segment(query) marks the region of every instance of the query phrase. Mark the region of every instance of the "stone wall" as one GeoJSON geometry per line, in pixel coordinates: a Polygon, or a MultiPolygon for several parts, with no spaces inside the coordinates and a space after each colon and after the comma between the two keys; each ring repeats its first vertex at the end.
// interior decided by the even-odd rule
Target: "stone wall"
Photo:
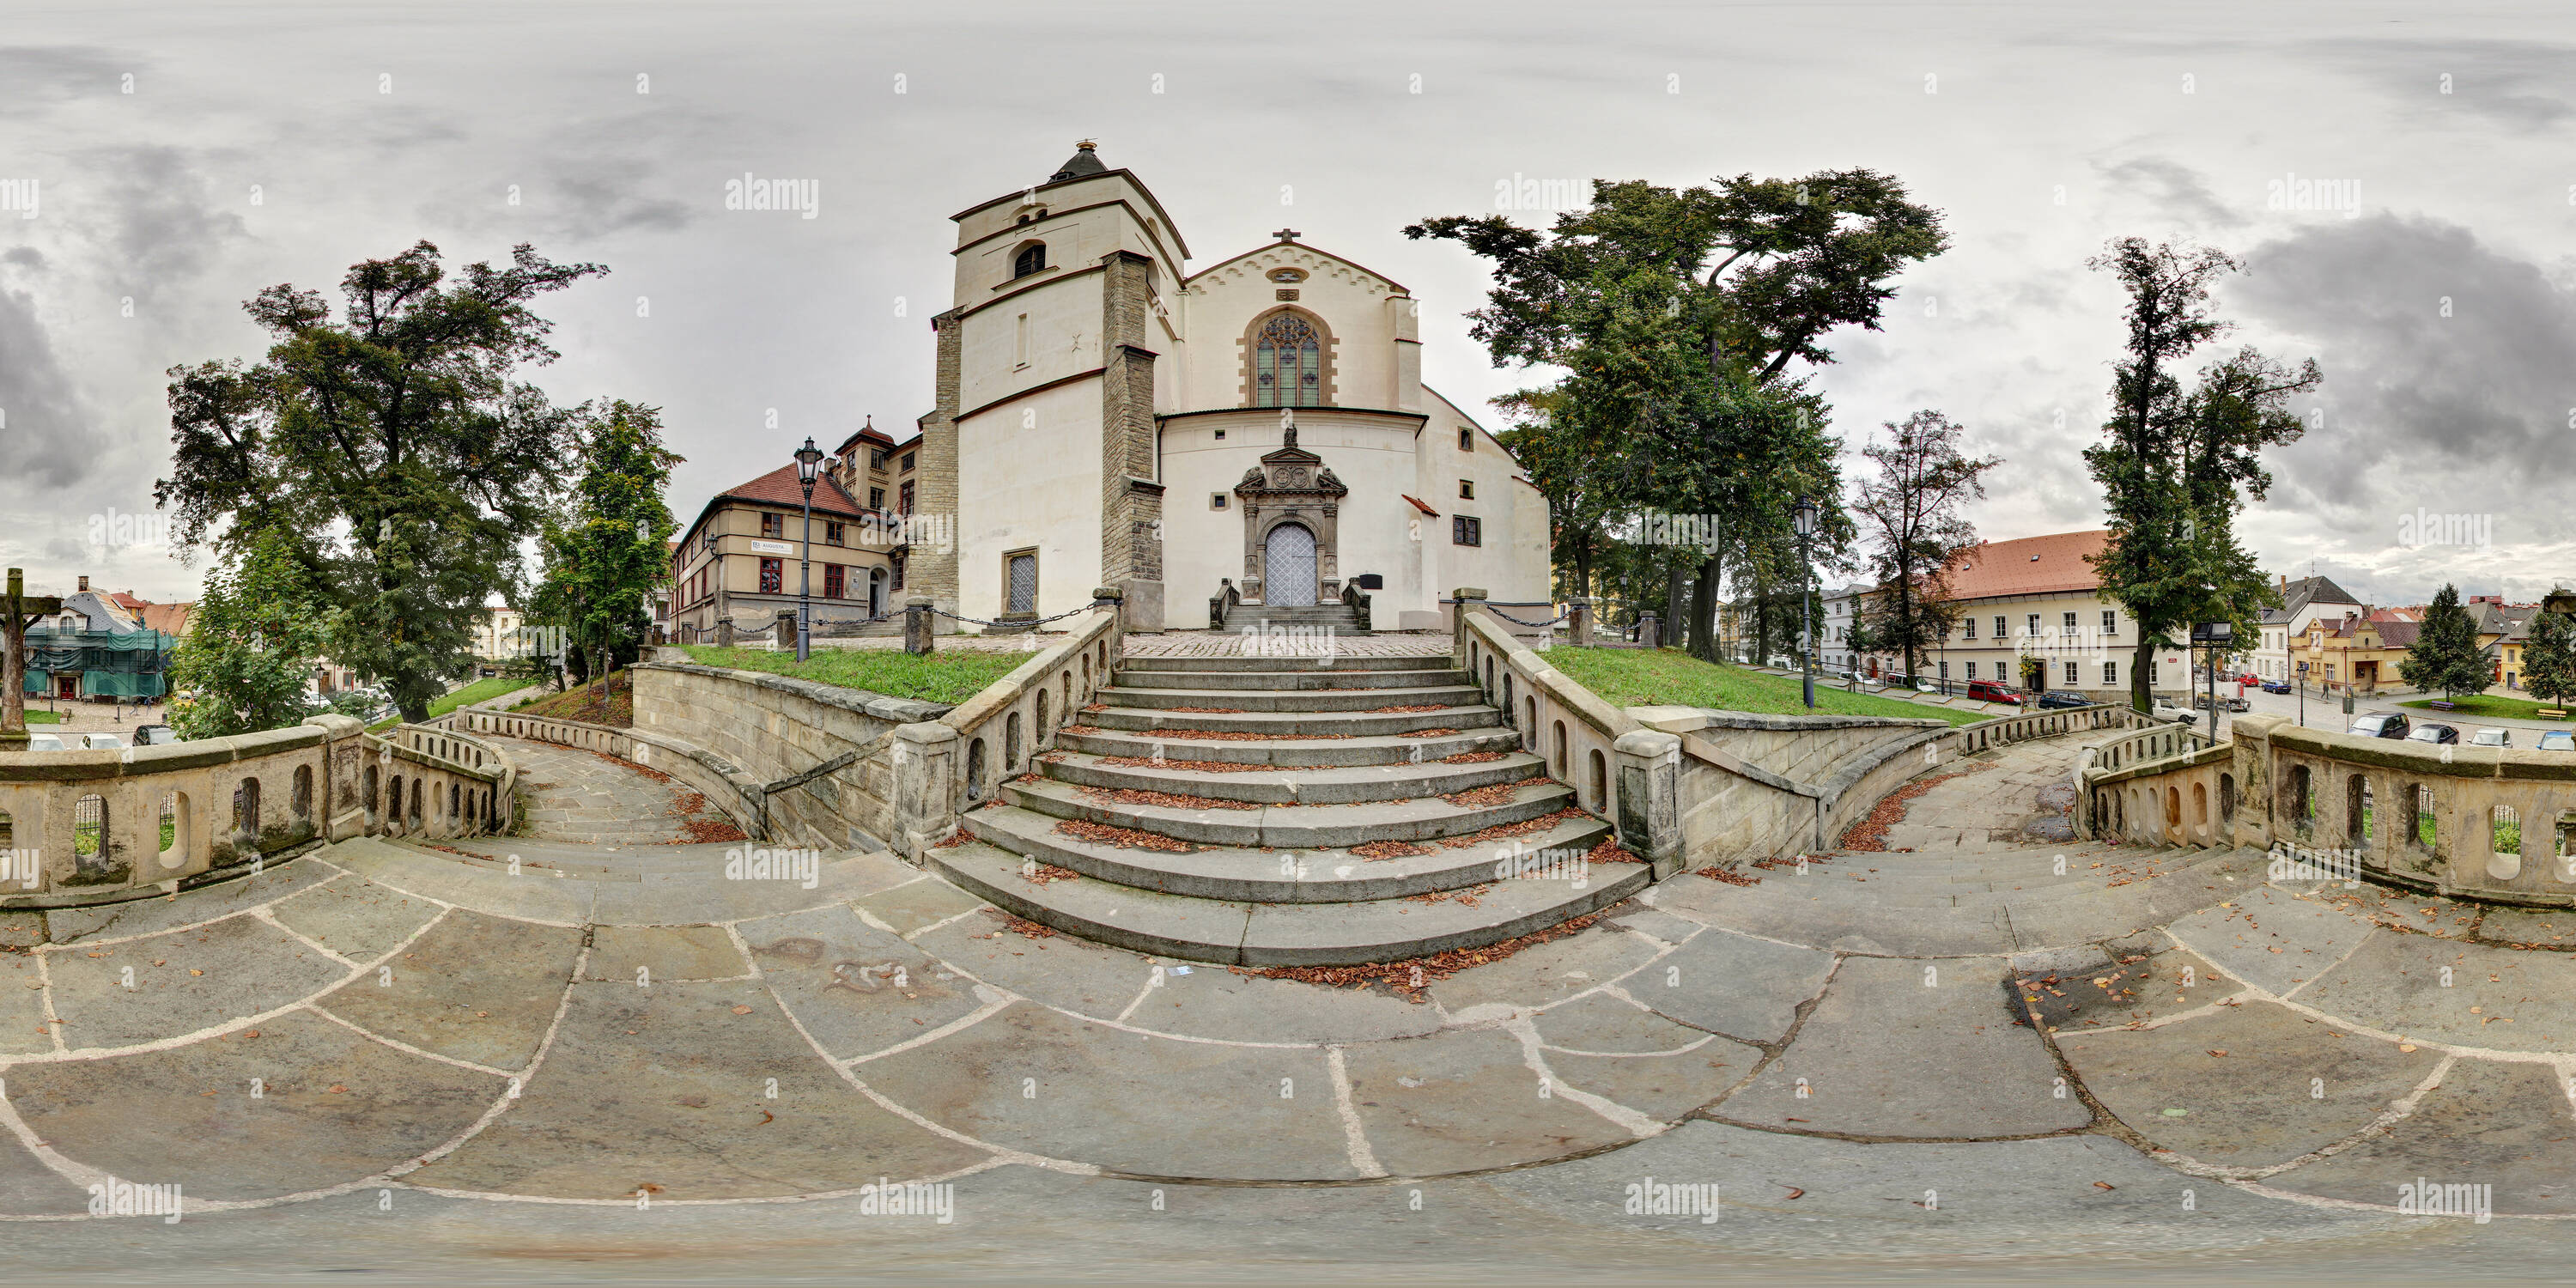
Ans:
{"type": "Polygon", "coordinates": [[[633,667],[635,729],[710,753],[764,786],[765,829],[746,827],[752,835],[832,849],[881,847],[894,832],[894,817],[890,735],[898,725],[937,720],[951,707],[836,687],[778,675],[668,662],[647,662],[633,667]],[[787,782],[836,761],[837,767],[801,783],[787,782]]]}
{"type": "Polygon", "coordinates": [[[0,753],[0,906],[57,907],[138,897],[238,875],[260,859],[316,842],[373,833],[438,837],[478,834],[507,823],[511,765],[470,740],[423,737],[407,725],[380,739],[347,716],[324,715],[292,728],[123,750],[0,753]]]}

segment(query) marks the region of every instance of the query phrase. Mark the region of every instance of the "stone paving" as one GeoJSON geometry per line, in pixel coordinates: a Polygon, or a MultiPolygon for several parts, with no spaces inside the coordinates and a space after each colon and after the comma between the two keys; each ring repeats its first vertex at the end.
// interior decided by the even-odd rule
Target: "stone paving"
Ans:
{"type": "Polygon", "coordinates": [[[656,771],[600,753],[536,741],[485,735],[488,740],[504,747],[519,767],[523,828],[530,837],[583,842],[616,848],[717,839],[729,830],[738,840],[739,830],[701,794],[656,771]]]}
{"type": "Polygon", "coordinates": [[[340,844],[217,888],[0,926],[0,1202],[14,1256],[54,1272],[132,1250],[82,1235],[91,1184],[182,1184],[187,1235],[150,1223],[156,1254],[262,1274],[286,1263],[531,1278],[529,1257],[763,1277],[763,1269],[867,1266],[879,1274],[1378,1277],[1437,1264],[1507,1279],[1622,1269],[1702,1277],[1928,1263],[1987,1270],[2213,1257],[2236,1279],[2337,1264],[2455,1274],[2483,1257],[2561,1266],[2576,1204],[2576,921],[2264,878],[2261,856],[2029,844],[2071,748],[2038,742],[1948,767],[1875,851],[1777,864],[1751,886],[1683,876],[1611,910],[1582,932],[1426,982],[1419,999],[1155,960],[1031,928],[882,852],[745,868],[746,845],[607,846],[545,838],[490,838],[450,853],[369,839],[340,844]],[[2401,1214],[2402,1184],[2478,1185],[2493,1221],[2401,1214]],[[878,1215],[880,1179],[951,1185],[952,1218],[878,1215]],[[1668,1200],[1703,1185],[1721,1200],[1713,1220],[1668,1200]]]}

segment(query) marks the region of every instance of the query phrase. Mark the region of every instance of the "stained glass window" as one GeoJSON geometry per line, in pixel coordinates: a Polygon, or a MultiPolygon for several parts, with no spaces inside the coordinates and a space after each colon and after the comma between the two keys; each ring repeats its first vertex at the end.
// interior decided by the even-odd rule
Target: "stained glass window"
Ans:
{"type": "Polygon", "coordinates": [[[1273,315],[1256,334],[1254,362],[1254,406],[1322,406],[1320,382],[1320,338],[1311,324],[1302,316],[1289,311],[1273,315]]]}

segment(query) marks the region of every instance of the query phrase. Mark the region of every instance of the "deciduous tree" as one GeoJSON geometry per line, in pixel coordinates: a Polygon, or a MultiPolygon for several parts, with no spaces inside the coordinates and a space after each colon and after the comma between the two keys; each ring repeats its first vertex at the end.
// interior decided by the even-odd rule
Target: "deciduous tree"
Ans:
{"type": "Polygon", "coordinates": [[[1982,475],[2000,463],[2000,457],[1971,458],[1960,447],[1962,428],[1937,411],[1926,408],[1901,423],[1889,422],[1890,441],[1870,444],[1862,453],[1879,468],[1876,477],[1862,481],[1853,511],[1875,548],[1871,562],[1879,593],[1868,597],[1867,631],[1879,651],[1901,653],[1904,675],[1915,676],[1921,654],[1945,639],[1960,613],[1950,594],[1951,569],[1978,538],[1961,511],[1967,501],[1984,496],[1982,475]]]}

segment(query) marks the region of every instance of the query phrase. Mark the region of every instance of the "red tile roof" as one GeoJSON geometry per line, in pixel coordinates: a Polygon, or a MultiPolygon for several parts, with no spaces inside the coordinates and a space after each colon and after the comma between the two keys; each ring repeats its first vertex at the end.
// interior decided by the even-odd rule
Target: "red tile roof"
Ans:
{"type": "Polygon", "coordinates": [[[2099,587],[2099,576],[2086,557],[2099,555],[2105,549],[2109,533],[2106,529],[2064,533],[2014,540],[1983,543],[1969,551],[1951,573],[1951,596],[1960,600],[2007,596],[2089,591],[2099,587]]]}
{"type": "MultiPolygon", "coordinates": [[[[714,500],[732,499],[802,510],[803,494],[795,465],[789,464],[718,494],[714,500]]],[[[816,513],[864,519],[870,513],[826,474],[818,474],[813,493],[813,508],[816,513]]]]}
{"type": "Polygon", "coordinates": [[[185,634],[196,604],[192,602],[157,604],[144,604],[141,608],[141,618],[143,626],[176,637],[185,634]]]}

